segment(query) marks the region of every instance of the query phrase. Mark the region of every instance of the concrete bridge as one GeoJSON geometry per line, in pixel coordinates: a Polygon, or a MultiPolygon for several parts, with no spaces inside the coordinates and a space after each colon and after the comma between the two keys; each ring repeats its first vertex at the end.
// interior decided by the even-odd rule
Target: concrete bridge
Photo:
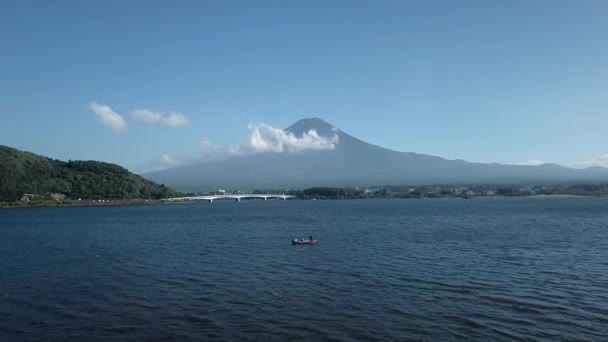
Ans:
{"type": "Polygon", "coordinates": [[[263,199],[265,202],[269,199],[280,199],[285,200],[293,198],[296,198],[296,196],[290,195],[264,194],[236,194],[232,195],[215,195],[199,196],[183,197],[171,198],[163,199],[163,201],[184,201],[205,200],[209,202],[213,202],[215,200],[229,199],[233,199],[239,203],[242,199],[263,199]]]}

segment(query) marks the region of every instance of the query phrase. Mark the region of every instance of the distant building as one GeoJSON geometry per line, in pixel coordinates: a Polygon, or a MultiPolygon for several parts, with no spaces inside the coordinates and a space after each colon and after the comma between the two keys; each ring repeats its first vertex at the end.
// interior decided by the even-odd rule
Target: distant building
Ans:
{"type": "Polygon", "coordinates": [[[66,195],[61,193],[52,193],[51,196],[52,199],[56,201],[64,201],[66,197],[66,195]]]}
{"type": "Polygon", "coordinates": [[[22,198],[19,200],[22,202],[28,202],[33,199],[34,196],[37,196],[33,194],[23,194],[22,198]]]}

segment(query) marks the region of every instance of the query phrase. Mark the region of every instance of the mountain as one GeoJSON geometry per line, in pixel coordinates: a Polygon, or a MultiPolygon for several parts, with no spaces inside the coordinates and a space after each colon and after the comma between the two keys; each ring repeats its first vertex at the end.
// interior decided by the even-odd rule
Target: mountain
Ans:
{"type": "Polygon", "coordinates": [[[6,146],[0,145],[0,201],[10,202],[19,200],[24,193],[46,196],[52,193],[61,193],[72,199],[156,199],[175,196],[177,193],[163,185],[156,184],[130,172],[124,168],[118,165],[94,161],[70,161],[66,162],[48,158],[6,146]]]}
{"type": "Polygon", "coordinates": [[[409,152],[398,152],[367,143],[344,132],[319,118],[307,118],[299,121],[285,130],[299,137],[314,129],[319,136],[330,137],[337,136],[338,142],[332,150],[309,150],[301,152],[263,153],[234,157],[227,160],[193,164],[145,174],[146,178],[169,185],[181,190],[204,191],[220,188],[237,189],[272,188],[300,188],[316,186],[345,186],[400,185],[449,183],[473,184],[478,183],[509,183],[513,184],[539,182],[594,181],[608,181],[608,170],[603,168],[573,169],[553,164],[544,164],[539,166],[474,163],[409,152]]]}

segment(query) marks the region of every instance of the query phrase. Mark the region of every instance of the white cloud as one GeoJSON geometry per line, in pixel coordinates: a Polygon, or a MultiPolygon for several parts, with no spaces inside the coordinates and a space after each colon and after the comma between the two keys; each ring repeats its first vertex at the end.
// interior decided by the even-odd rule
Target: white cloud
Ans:
{"type": "Polygon", "coordinates": [[[175,164],[175,160],[171,156],[167,154],[163,154],[162,159],[161,157],[161,162],[162,164],[166,164],[170,165],[175,164]]]}
{"type": "Polygon", "coordinates": [[[299,138],[292,133],[263,123],[257,124],[252,123],[248,126],[251,132],[248,147],[255,152],[273,152],[277,153],[288,152],[296,152],[308,150],[329,150],[334,149],[339,140],[337,133],[330,137],[321,136],[314,130],[310,130],[306,132],[299,138]]]}
{"type": "Polygon", "coordinates": [[[160,124],[172,127],[184,126],[188,125],[192,122],[188,117],[183,114],[179,112],[173,112],[166,116],[162,113],[158,112],[153,112],[146,109],[138,109],[132,111],[131,114],[134,120],[141,122],[152,124],[160,124]]]}
{"type": "Polygon", "coordinates": [[[201,141],[198,152],[189,154],[175,155],[171,156],[166,154],[162,155],[161,162],[166,166],[171,166],[184,165],[199,162],[215,162],[228,159],[237,156],[249,155],[259,153],[294,153],[309,150],[327,150],[334,149],[339,141],[337,133],[330,137],[321,136],[314,130],[309,130],[300,137],[296,137],[293,133],[262,123],[260,124],[249,124],[250,134],[248,144],[231,146],[211,143],[210,141],[206,140],[201,141]]]}
{"type": "Polygon", "coordinates": [[[93,111],[94,111],[100,123],[105,126],[117,133],[119,133],[127,130],[128,125],[125,119],[119,114],[115,112],[107,105],[99,104],[95,102],[90,102],[88,108],[93,111]]]}
{"type": "Polygon", "coordinates": [[[185,165],[197,162],[210,162],[228,159],[241,153],[239,148],[216,144],[214,144],[204,139],[200,144],[198,151],[192,153],[174,154],[163,154],[158,162],[153,163],[165,166],[176,166],[185,165]]]}
{"type": "Polygon", "coordinates": [[[182,163],[181,156],[172,155],[165,153],[158,159],[151,162],[150,165],[156,167],[162,167],[164,168],[169,167],[173,167],[182,165],[182,163]]]}
{"type": "Polygon", "coordinates": [[[131,114],[133,118],[137,121],[154,124],[159,123],[161,122],[163,118],[161,113],[152,112],[148,110],[143,109],[139,109],[138,110],[134,110],[131,114]]]}
{"type": "Polygon", "coordinates": [[[529,165],[542,165],[546,163],[547,162],[535,159],[531,159],[529,160],[528,160],[526,164],[529,165]]]}
{"type": "Polygon", "coordinates": [[[199,160],[206,161],[217,161],[231,158],[231,157],[242,154],[241,149],[237,146],[228,146],[210,143],[208,140],[203,140],[200,144],[200,153],[199,160]]]}
{"type": "Polygon", "coordinates": [[[191,124],[191,120],[186,116],[179,112],[172,112],[166,120],[165,120],[167,125],[171,127],[183,126],[191,124]]]}
{"type": "Polygon", "coordinates": [[[606,154],[599,157],[588,160],[578,161],[569,164],[573,167],[578,168],[585,168],[595,166],[603,167],[608,168],[608,154],[606,154]]]}

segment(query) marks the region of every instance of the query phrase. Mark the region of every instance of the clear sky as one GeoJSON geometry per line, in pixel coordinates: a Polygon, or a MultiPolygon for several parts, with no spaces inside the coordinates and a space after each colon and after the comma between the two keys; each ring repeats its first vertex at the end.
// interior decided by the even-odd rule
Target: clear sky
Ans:
{"type": "Polygon", "coordinates": [[[608,165],[608,1],[332,1],[15,1],[0,1],[0,143],[60,159],[92,159],[117,163],[139,172],[163,168],[163,157],[201,153],[203,141],[224,145],[244,144],[250,133],[250,121],[284,128],[302,118],[316,116],[361,139],[394,150],[416,152],[469,161],[513,163],[555,162],[575,166],[608,165]]]}

